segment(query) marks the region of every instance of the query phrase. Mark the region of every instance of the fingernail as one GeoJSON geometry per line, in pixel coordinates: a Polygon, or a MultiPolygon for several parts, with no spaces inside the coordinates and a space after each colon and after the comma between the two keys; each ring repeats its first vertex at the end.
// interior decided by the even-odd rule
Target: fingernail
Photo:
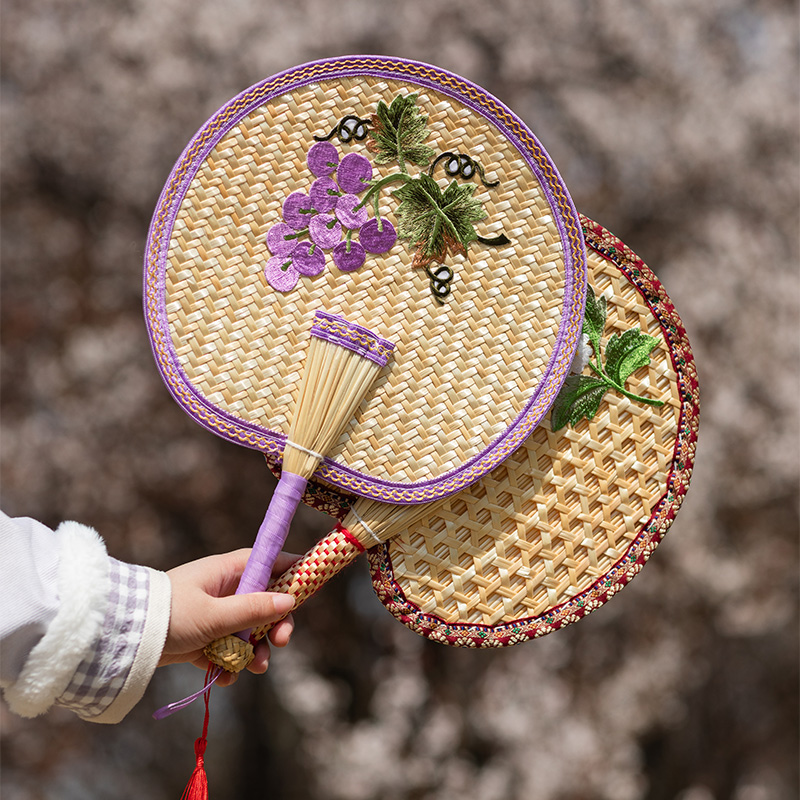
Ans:
{"type": "Polygon", "coordinates": [[[290,595],[286,594],[276,594],[273,599],[275,611],[279,614],[286,614],[291,611],[295,604],[294,598],[290,595]]]}

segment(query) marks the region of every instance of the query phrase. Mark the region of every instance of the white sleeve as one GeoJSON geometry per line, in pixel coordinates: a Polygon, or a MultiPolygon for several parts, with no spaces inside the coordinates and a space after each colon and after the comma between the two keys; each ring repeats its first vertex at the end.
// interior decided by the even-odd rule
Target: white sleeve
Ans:
{"type": "Polygon", "coordinates": [[[84,719],[100,722],[119,722],[141,697],[157,665],[168,630],[171,595],[169,579],[164,573],[109,558],[102,540],[93,529],[75,522],[63,522],[55,532],[31,520],[13,520],[0,513],[0,542],[4,565],[13,580],[0,582],[0,653],[0,684],[11,710],[22,716],[33,717],[45,712],[54,704],[72,709],[84,719]]]}

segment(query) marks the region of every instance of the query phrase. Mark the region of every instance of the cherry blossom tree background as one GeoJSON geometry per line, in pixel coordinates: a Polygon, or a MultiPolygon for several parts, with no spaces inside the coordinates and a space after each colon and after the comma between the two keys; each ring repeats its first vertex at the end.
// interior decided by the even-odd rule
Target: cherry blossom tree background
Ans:
{"type": "MultiPolygon", "coordinates": [[[[3,510],[52,524],[74,518],[101,531],[113,556],[161,568],[251,542],[274,485],[259,455],[220,440],[191,423],[167,395],[153,362],[141,310],[142,259],[150,216],[172,165],[191,136],[218,107],[245,88],[283,69],[318,58],[349,53],[385,53],[434,63],[482,85],[516,111],[545,144],[581,211],[619,235],[655,270],[684,319],[698,363],[702,410],[696,470],[684,507],[669,534],[638,578],[604,608],[561,632],[505,651],[465,652],[426,642],[397,623],[372,596],[365,562],[355,564],[296,614],[297,633],[263,678],[243,676],[233,688],[216,692],[207,761],[214,799],[267,796],[292,800],[639,800],[790,800],[797,796],[798,628],[798,77],[797,4],[786,0],[614,0],[575,2],[372,0],[200,3],[183,0],[5,0],[0,11],[2,144],[2,434],[0,466],[3,510]]],[[[178,798],[193,766],[192,742],[201,729],[199,707],[156,723],[151,710],[196,689],[202,676],[191,667],[159,669],[143,702],[113,729],[83,723],[64,711],[25,721],[0,708],[3,795],[6,800],[65,798],[178,798]]],[[[301,553],[328,524],[309,511],[297,519],[288,545],[301,553]]]]}

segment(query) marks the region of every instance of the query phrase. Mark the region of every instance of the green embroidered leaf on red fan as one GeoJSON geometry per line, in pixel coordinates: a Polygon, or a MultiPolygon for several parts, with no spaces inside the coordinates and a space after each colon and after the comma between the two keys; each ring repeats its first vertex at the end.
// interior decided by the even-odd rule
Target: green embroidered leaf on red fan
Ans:
{"type": "Polygon", "coordinates": [[[424,267],[433,262],[443,263],[450,254],[466,255],[468,245],[479,237],[472,224],[486,217],[481,202],[472,197],[476,187],[472,184],[460,185],[454,180],[443,192],[436,181],[426,174],[421,174],[418,178],[408,180],[392,194],[401,201],[397,210],[398,236],[410,239],[416,246],[412,267],[424,267]]]}
{"type": "Polygon", "coordinates": [[[553,405],[551,412],[551,430],[558,430],[568,424],[574,426],[584,417],[590,420],[597,414],[602,400],[608,388],[607,384],[598,378],[586,375],[569,375],[564,383],[553,405]]]}
{"type": "Polygon", "coordinates": [[[367,149],[376,154],[375,163],[383,164],[397,160],[405,172],[405,161],[421,166],[427,165],[436,151],[424,143],[428,135],[427,123],[428,117],[420,113],[416,105],[417,93],[408,95],[398,94],[388,107],[382,99],[378,104],[376,111],[371,118],[372,127],[367,149]]]}
{"type": "Polygon", "coordinates": [[[650,354],[658,345],[658,339],[642,332],[639,327],[629,329],[620,334],[614,332],[605,345],[605,367],[601,358],[601,341],[607,318],[607,304],[604,296],[598,298],[591,287],[587,287],[584,321],[582,331],[589,339],[596,361],[589,359],[588,365],[595,375],[571,375],[567,377],[553,405],[551,412],[551,428],[556,431],[568,424],[573,426],[583,418],[592,419],[597,413],[605,393],[610,390],[641,404],[653,406],[663,406],[665,401],[641,396],[629,391],[625,386],[627,379],[638,369],[650,363],[650,354]]]}
{"type": "Polygon", "coordinates": [[[611,380],[620,385],[624,385],[627,379],[638,369],[649,364],[651,351],[658,345],[658,341],[655,337],[642,333],[640,329],[636,327],[625,331],[621,334],[615,333],[608,341],[605,348],[605,370],[611,380]]]}

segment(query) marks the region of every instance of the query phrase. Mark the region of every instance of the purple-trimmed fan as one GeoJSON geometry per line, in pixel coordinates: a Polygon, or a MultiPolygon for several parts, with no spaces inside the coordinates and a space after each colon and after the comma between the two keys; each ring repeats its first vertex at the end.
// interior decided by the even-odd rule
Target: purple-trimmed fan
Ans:
{"type": "Polygon", "coordinates": [[[462,491],[499,465],[524,442],[549,410],[567,375],[581,331],[586,283],[585,251],[577,215],[558,173],[539,142],[518,117],[495,98],[462,78],[428,65],[386,57],[354,56],[315,62],[286,71],[248,89],[217,112],[194,137],[172,170],[153,217],[145,261],[145,311],[154,354],[167,386],[183,409],[210,431],[283,462],[283,472],[239,591],[263,590],[308,477],[380,506],[423,506],[462,491]]]}

